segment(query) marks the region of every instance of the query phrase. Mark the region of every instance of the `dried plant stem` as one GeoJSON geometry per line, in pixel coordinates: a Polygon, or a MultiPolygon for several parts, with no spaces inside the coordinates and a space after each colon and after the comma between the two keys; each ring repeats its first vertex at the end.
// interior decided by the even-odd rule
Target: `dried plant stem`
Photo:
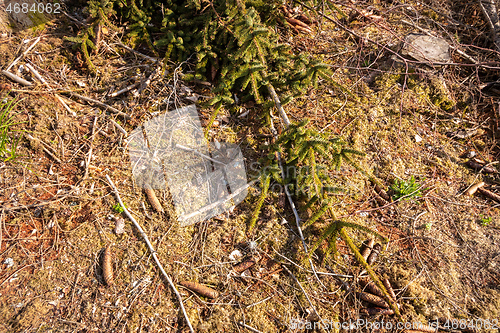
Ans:
{"type": "Polygon", "coordinates": [[[116,197],[119,203],[127,216],[133,223],[143,238],[147,245],[156,264],[160,270],[162,274],[169,284],[177,297],[182,311],[186,321],[191,333],[195,332],[192,326],[186,311],[183,304],[182,298],[170,277],[168,276],[159,260],[155,251],[146,234],[142,228],[139,224],[130,213],[125,206],[122,201],[118,191],[114,184],[108,175],[106,175],[106,179],[113,190],[116,197]]]}
{"type": "Polygon", "coordinates": [[[277,94],[274,88],[271,84],[268,84],[267,87],[270,94],[275,104],[286,127],[287,129],[291,124],[291,123],[285,111],[277,94]]]}
{"type": "Polygon", "coordinates": [[[478,187],[478,191],[485,196],[491,199],[500,203],[500,195],[499,195],[488,190],[480,187],[479,189],[478,187]]]}

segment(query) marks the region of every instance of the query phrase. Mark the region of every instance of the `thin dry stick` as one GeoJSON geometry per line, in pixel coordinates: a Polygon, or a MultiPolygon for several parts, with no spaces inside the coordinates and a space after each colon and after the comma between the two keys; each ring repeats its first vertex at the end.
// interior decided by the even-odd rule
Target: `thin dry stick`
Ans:
{"type": "Polygon", "coordinates": [[[177,219],[182,222],[200,214],[204,213],[231,200],[233,198],[240,194],[249,187],[253,185],[256,181],[254,180],[239,188],[229,195],[225,196],[224,198],[209,205],[204,206],[198,210],[190,213],[186,215],[182,215],[177,219]]]}
{"type": "Polygon", "coordinates": [[[110,121],[126,138],[128,135],[127,131],[115,121],[112,119],[110,119],[110,121]]]}
{"type": "Polygon", "coordinates": [[[125,93],[131,90],[140,85],[140,82],[136,82],[136,83],[130,85],[120,90],[110,94],[109,97],[113,97],[112,98],[124,93],[125,93]]]}
{"type": "Polygon", "coordinates": [[[3,229],[4,213],[4,209],[2,209],[2,213],[0,217],[0,249],[1,249],[3,233],[3,229]]]}
{"type": "Polygon", "coordinates": [[[239,323],[238,321],[238,325],[239,325],[247,329],[252,332],[257,333],[262,333],[262,332],[250,326],[245,324],[245,323],[240,321],[239,323]]]}
{"type": "Polygon", "coordinates": [[[47,147],[53,149],[52,147],[40,139],[36,138],[35,138],[29,134],[26,134],[26,135],[29,139],[38,141],[43,144],[42,149],[42,150],[48,154],[50,156],[56,161],[61,164],[62,164],[62,161],[54,154],[55,152],[55,150],[53,154],[49,149],[45,148],[47,147]]]}
{"type": "Polygon", "coordinates": [[[117,45],[139,56],[154,62],[159,62],[159,59],[148,56],[137,51],[119,42],[113,45],[117,45]]]}
{"type": "Polygon", "coordinates": [[[139,224],[130,213],[125,206],[122,201],[118,191],[114,184],[108,175],[106,175],[106,179],[113,190],[116,197],[124,212],[127,216],[133,223],[143,238],[147,245],[153,257],[156,264],[176,295],[179,301],[180,306],[186,321],[191,333],[194,333],[194,330],[191,324],[188,316],[183,304],[182,298],[175,286],[173,282],[167,274],[159,260],[155,251],[146,234],[142,228],[139,224]]]}
{"type": "Polygon", "coordinates": [[[302,286],[301,284],[292,272],[284,265],[281,266],[289,273],[289,274],[294,280],[297,284],[305,296],[308,302],[315,313],[319,316],[318,312],[316,311],[315,307],[309,297],[305,290],[302,286]]]}
{"type": "Polygon", "coordinates": [[[225,166],[226,164],[217,160],[214,159],[200,152],[195,149],[190,148],[179,144],[176,144],[175,147],[186,151],[191,152],[212,162],[218,164],[225,166]]]}
{"type": "Polygon", "coordinates": [[[77,94],[72,92],[67,92],[71,95],[70,96],[78,98],[87,102],[95,104],[107,110],[122,116],[127,119],[131,119],[131,116],[125,113],[124,113],[117,109],[99,101],[88,97],[77,94]]]}
{"type": "MultiPolygon", "coordinates": [[[[50,89],[52,90],[52,88],[48,83],[39,73],[35,68],[28,63],[25,63],[26,66],[40,82],[50,89]]],[[[74,115],[76,115],[76,113],[72,110],[69,107],[59,95],[55,94],[55,96],[57,99],[63,106],[67,111],[74,115]]]]}
{"type": "Polygon", "coordinates": [[[41,40],[41,36],[34,41],[32,45],[31,45],[17,58],[7,67],[6,71],[8,71],[20,60],[25,56],[26,56],[27,53],[31,51],[36,44],[41,40]]]}
{"type": "Polygon", "coordinates": [[[90,146],[88,154],[88,157],[86,161],[86,166],[85,173],[83,179],[86,179],[88,175],[89,169],[90,164],[93,151],[93,145],[95,133],[96,126],[97,124],[97,120],[98,116],[96,114],[94,117],[94,122],[93,122],[91,138],[90,146]]]}
{"type": "Polygon", "coordinates": [[[25,80],[14,74],[5,70],[2,70],[2,73],[10,79],[22,85],[27,86],[32,86],[32,83],[26,80],[25,80]]]}

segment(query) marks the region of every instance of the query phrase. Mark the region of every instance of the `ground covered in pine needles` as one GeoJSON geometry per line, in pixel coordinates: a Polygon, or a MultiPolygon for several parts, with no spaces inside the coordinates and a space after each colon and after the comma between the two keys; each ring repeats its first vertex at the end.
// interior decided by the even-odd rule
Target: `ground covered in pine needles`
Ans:
{"type": "MultiPolygon", "coordinates": [[[[340,87],[321,83],[285,108],[292,122],[310,118],[310,126],[340,135],[355,149],[366,152],[359,164],[383,182],[382,193],[361,173],[347,166],[332,175],[344,189],[333,198],[337,218],[367,225],[389,238],[372,267],[378,275],[391,281],[402,316],[398,319],[384,311],[370,315],[374,306],[358,297],[363,289],[358,278],[363,272],[344,243],[339,242],[339,256],[324,256],[325,247],[320,246],[311,257],[318,276],[311,269],[299,237],[292,212],[282,192],[272,192],[252,233],[247,233],[248,222],[258,198],[258,185],[235,210],[185,228],[179,227],[171,199],[166,191],[155,192],[166,213],[154,212],[143,190],[135,184],[128,156],[127,135],[139,125],[164,111],[204,101],[211,94],[209,82],[184,82],[179,64],[159,64],[146,56],[147,49],[130,50],[123,46],[120,32],[104,32],[97,53],[91,55],[98,75],[89,75],[81,54],[63,36],[75,36],[80,26],[70,18],[84,14],[75,9],[66,9],[69,16],[57,16],[43,26],[0,32],[0,67],[4,70],[40,36],[39,42],[9,70],[36,83],[25,87],[1,75],[0,86],[3,101],[17,100],[11,114],[15,123],[8,127],[6,148],[0,151],[6,159],[13,142],[18,142],[15,158],[0,163],[0,328],[7,332],[75,332],[98,331],[121,332],[187,332],[187,326],[174,293],[162,278],[140,234],[116,206],[117,201],[105,176],[111,177],[128,209],[143,227],[166,270],[182,296],[191,323],[197,332],[300,332],[316,322],[353,324],[360,332],[371,330],[357,321],[361,319],[375,323],[426,323],[439,321],[441,330],[466,331],[490,324],[490,332],[500,316],[500,204],[493,195],[500,192],[498,132],[499,99],[493,83],[500,75],[500,54],[494,50],[479,4],[448,1],[400,2],[385,4],[375,0],[362,2],[332,1],[316,12],[296,4],[302,12],[314,19],[313,34],[298,34],[281,26],[282,41],[290,44],[296,52],[307,52],[330,65],[340,87]],[[408,33],[426,33],[444,38],[451,46],[451,62],[442,66],[402,56],[400,45],[408,33]],[[384,199],[398,194],[387,190],[395,184],[416,185],[422,195],[410,195],[398,201],[384,199]],[[103,250],[109,245],[114,284],[104,278],[102,263],[103,250]],[[215,299],[180,285],[183,281],[197,282],[216,291],[215,299]],[[469,196],[466,190],[482,180],[486,190],[469,196]],[[47,85],[26,72],[27,63],[36,69],[47,85]],[[149,82],[114,96],[115,92],[149,78],[149,82]],[[119,233],[121,219],[125,220],[124,233],[119,233]],[[347,16],[341,16],[333,4],[347,16]]],[[[257,104],[247,102],[225,108],[208,131],[209,140],[239,144],[250,176],[257,169],[253,163],[265,154],[260,146],[270,144],[271,132],[262,122],[257,104]]],[[[304,233],[309,247],[319,238],[320,225],[304,233]]],[[[199,108],[201,123],[208,123],[211,108],[199,108]]],[[[364,233],[350,232],[358,246],[369,237],[364,233]]],[[[303,220],[315,212],[299,211],[303,220]]],[[[328,331],[327,325],[318,325],[317,331],[328,331]]],[[[382,331],[404,331],[385,327],[382,331]]]]}

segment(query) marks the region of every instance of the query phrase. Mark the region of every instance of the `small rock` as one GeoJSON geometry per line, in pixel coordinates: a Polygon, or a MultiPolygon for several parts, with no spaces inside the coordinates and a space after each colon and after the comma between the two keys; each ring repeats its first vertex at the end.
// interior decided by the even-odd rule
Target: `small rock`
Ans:
{"type": "Polygon", "coordinates": [[[119,235],[124,233],[125,232],[124,230],[125,226],[125,222],[123,218],[115,218],[115,228],[114,230],[115,234],[119,235]]]}
{"type": "Polygon", "coordinates": [[[10,258],[6,258],[3,263],[8,267],[6,268],[9,268],[13,266],[14,265],[14,261],[13,259],[9,257],[10,258]]]}
{"type": "Polygon", "coordinates": [[[242,258],[243,255],[242,255],[241,251],[237,250],[233,250],[229,256],[229,259],[232,261],[236,261],[242,258]]]}
{"type": "Polygon", "coordinates": [[[404,44],[401,51],[402,55],[408,55],[419,61],[432,63],[435,62],[445,63],[451,61],[450,51],[449,53],[450,47],[447,41],[441,38],[439,38],[422,34],[411,33],[405,37],[404,44]]]}

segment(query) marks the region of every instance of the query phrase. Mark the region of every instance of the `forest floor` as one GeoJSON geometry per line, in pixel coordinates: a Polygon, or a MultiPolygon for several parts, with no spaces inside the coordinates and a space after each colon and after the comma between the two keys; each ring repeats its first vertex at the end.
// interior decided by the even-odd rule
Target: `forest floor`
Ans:
{"type": "MultiPolygon", "coordinates": [[[[307,52],[330,65],[341,88],[322,83],[285,108],[292,122],[310,118],[310,126],[341,136],[354,148],[367,154],[359,162],[386,186],[378,194],[365,176],[351,167],[343,167],[333,176],[345,191],[335,196],[334,205],[338,218],[367,225],[389,238],[372,267],[378,275],[391,281],[402,318],[398,318],[359,299],[361,269],[343,242],[339,242],[340,257],[324,256],[321,246],[312,257],[317,277],[311,269],[300,240],[291,207],[283,202],[283,194],[275,190],[266,201],[254,233],[247,233],[248,221],[258,199],[258,184],[250,188],[246,199],[231,211],[186,227],[180,227],[170,195],[164,190],[155,191],[166,213],[155,212],[132,175],[127,136],[139,125],[165,111],[203,100],[211,94],[209,83],[184,83],[179,65],[156,63],[144,48],[133,51],[123,46],[120,32],[103,33],[97,54],[91,54],[98,75],[89,74],[79,51],[63,37],[76,35],[80,26],[68,17],[82,14],[73,8],[41,25],[13,30],[0,24],[0,68],[5,71],[16,58],[25,53],[9,71],[34,83],[26,87],[0,74],[1,103],[16,100],[10,114],[15,123],[8,128],[3,160],[14,142],[18,142],[15,158],[0,162],[0,332],[187,332],[188,328],[173,290],[163,279],[143,239],[127,217],[119,212],[115,195],[105,177],[112,179],[124,202],[149,237],[162,264],[181,295],[191,323],[197,332],[300,332],[320,321],[317,331],[335,331],[338,322],[358,331],[392,332],[407,329],[411,323],[439,323],[441,331],[495,331],[500,317],[500,203],[494,193],[500,194],[499,141],[500,95],[495,95],[495,82],[500,76],[500,54],[494,50],[479,4],[448,1],[392,1],[391,5],[375,1],[330,1],[348,15],[343,18],[327,6],[322,13],[300,10],[316,19],[311,36],[282,29],[282,41],[290,44],[296,52],[307,52]],[[430,34],[444,39],[451,47],[448,64],[433,64],[404,55],[400,48],[408,33],[430,34]],[[380,198],[397,181],[412,183],[412,177],[423,195],[394,201],[380,198]],[[103,249],[110,247],[114,284],[105,283],[102,268],[103,249]],[[181,286],[183,280],[197,282],[218,291],[214,299],[181,286]],[[487,192],[465,193],[472,185],[482,181],[487,192]],[[47,81],[46,85],[26,70],[30,65],[47,81]],[[115,232],[121,218],[125,221],[124,233],[115,232]],[[137,82],[133,89],[116,95],[112,94],[137,82]],[[374,330],[368,324],[392,323],[374,330]],[[139,92],[140,83],[149,78],[150,82],[139,92]],[[328,17],[342,21],[342,27],[331,22],[328,17]],[[77,95],[95,100],[88,103],[77,95]]],[[[236,144],[241,148],[250,177],[252,163],[264,154],[259,147],[270,142],[271,133],[259,117],[259,107],[249,102],[223,110],[208,133],[209,140],[236,144]]],[[[304,237],[310,247],[318,236],[318,229],[306,230],[304,237]]],[[[197,108],[203,125],[208,122],[211,109],[197,108]]],[[[350,232],[358,247],[368,236],[360,232],[350,232]]],[[[304,220],[311,212],[300,211],[304,220]]]]}

